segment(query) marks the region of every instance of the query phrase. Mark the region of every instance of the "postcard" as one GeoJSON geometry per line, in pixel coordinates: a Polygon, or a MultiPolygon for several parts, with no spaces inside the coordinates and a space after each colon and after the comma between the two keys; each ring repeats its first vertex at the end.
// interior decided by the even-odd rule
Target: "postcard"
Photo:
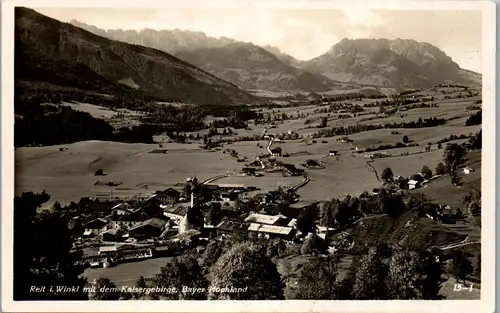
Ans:
{"type": "Polygon", "coordinates": [[[494,312],[495,283],[495,6],[493,2],[467,1],[165,1],[10,1],[2,2],[2,311],[12,312],[494,312]]]}

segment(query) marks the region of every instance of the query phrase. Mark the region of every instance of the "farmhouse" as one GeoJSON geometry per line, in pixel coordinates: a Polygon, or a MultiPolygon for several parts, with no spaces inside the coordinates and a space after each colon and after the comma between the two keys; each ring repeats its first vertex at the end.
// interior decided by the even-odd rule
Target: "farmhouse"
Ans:
{"type": "Polygon", "coordinates": [[[463,169],[464,174],[468,175],[473,172],[474,172],[474,169],[468,166],[463,169]]]}
{"type": "Polygon", "coordinates": [[[130,228],[129,233],[129,237],[138,238],[148,238],[159,237],[163,231],[167,221],[157,218],[152,218],[145,221],[140,224],[130,228]]]}
{"type": "Polygon", "coordinates": [[[162,191],[157,191],[156,193],[156,197],[162,205],[163,204],[173,205],[175,204],[179,201],[180,193],[180,192],[172,188],[169,188],[162,191]]]}
{"type": "Polygon", "coordinates": [[[256,213],[252,213],[246,217],[244,221],[250,223],[266,224],[269,225],[284,226],[288,224],[289,220],[285,216],[281,215],[268,215],[256,213]]]}
{"type": "Polygon", "coordinates": [[[108,224],[107,220],[106,220],[102,218],[97,218],[88,222],[83,225],[84,231],[84,236],[89,236],[96,235],[100,233],[105,230],[106,230],[106,225],[108,224]]]}
{"type": "Polygon", "coordinates": [[[226,191],[220,192],[220,196],[222,200],[227,202],[232,201],[233,201],[237,200],[240,192],[235,190],[231,190],[233,191],[226,191]]]}
{"type": "Polygon", "coordinates": [[[420,182],[412,179],[408,181],[409,190],[410,189],[416,189],[420,187],[421,187],[421,182],[420,182]]]}
{"type": "Polygon", "coordinates": [[[132,213],[131,206],[131,205],[125,202],[122,202],[112,207],[111,210],[114,213],[112,214],[121,215],[129,215],[132,213]]]}
{"type": "Polygon", "coordinates": [[[98,235],[102,240],[103,241],[115,241],[117,232],[117,229],[110,229],[108,230],[103,232],[98,235]]]}
{"type": "Polygon", "coordinates": [[[275,148],[274,148],[270,150],[271,152],[271,157],[281,157],[282,155],[282,149],[281,147],[277,147],[275,148]]]}
{"type": "Polygon", "coordinates": [[[263,236],[267,238],[279,238],[287,240],[292,240],[295,235],[295,230],[291,227],[287,227],[261,224],[257,223],[250,223],[250,226],[248,227],[248,231],[256,232],[263,236]]]}
{"type": "Polygon", "coordinates": [[[249,175],[255,175],[256,169],[257,168],[248,167],[244,167],[242,170],[243,173],[249,175]]]}
{"type": "Polygon", "coordinates": [[[246,227],[247,223],[227,218],[225,218],[215,226],[218,235],[230,235],[234,233],[243,232],[247,231],[246,227]]]}
{"type": "Polygon", "coordinates": [[[108,226],[108,228],[113,229],[117,229],[121,227],[125,227],[128,228],[136,226],[142,223],[142,222],[146,220],[146,218],[144,215],[136,213],[137,214],[121,215],[115,215],[111,216],[108,226]]]}

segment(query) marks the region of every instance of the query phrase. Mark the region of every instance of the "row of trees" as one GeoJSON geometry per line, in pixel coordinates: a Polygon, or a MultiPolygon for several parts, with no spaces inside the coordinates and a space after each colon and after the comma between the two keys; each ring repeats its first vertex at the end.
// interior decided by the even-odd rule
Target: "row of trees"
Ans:
{"type": "Polygon", "coordinates": [[[322,129],[313,134],[313,138],[328,137],[343,135],[349,135],[361,132],[379,129],[404,128],[420,128],[433,127],[442,125],[446,123],[446,119],[432,117],[431,118],[425,119],[420,118],[416,121],[396,123],[376,124],[359,124],[335,127],[327,129],[322,129]]]}

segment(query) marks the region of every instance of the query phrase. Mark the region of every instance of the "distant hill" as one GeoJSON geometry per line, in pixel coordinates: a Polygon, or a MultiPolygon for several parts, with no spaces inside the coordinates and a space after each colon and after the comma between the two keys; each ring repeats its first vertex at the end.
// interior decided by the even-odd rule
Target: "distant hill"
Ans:
{"type": "Polygon", "coordinates": [[[159,98],[196,104],[221,104],[244,103],[255,101],[255,97],[240,89],[235,85],[220,79],[163,51],[107,39],[67,23],[63,23],[26,8],[15,8],[15,69],[16,83],[21,82],[69,87],[103,93],[126,92],[142,92],[159,98]]]}
{"type": "Polygon", "coordinates": [[[179,51],[175,55],[188,62],[200,67],[217,76],[234,83],[242,88],[249,89],[284,90],[292,91],[292,90],[312,92],[328,91],[335,87],[337,83],[321,75],[313,74],[301,69],[295,67],[286,62],[281,58],[261,47],[248,43],[238,42],[219,47],[199,49],[191,51],[179,51]]]}
{"type": "Polygon", "coordinates": [[[392,40],[382,39],[359,39],[353,40],[343,39],[324,54],[301,64],[301,68],[339,81],[370,85],[389,87],[428,87],[435,84],[448,83],[473,84],[481,83],[481,75],[470,71],[464,70],[440,49],[428,43],[399,39],[392,40]]]}

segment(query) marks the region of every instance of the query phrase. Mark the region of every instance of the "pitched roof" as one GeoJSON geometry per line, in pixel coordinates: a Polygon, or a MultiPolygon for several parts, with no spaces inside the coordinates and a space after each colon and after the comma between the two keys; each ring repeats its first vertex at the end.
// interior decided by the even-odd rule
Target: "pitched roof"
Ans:
{"type": "Polygon", "coordinates": [[[263,232],[267,233],[278,234],[287,235],[291,233],[293,229],[292,227],[286,227],[270,225],[261,224],[255,223],[251,223],[249,227],[248,228],[249,231],[263,232]]]}
{"type": "Polygon", "coordinates": [[[215,226],[216,229],[227,230],[227,231],[240,230],[245,229],[246,223],[238,221],[232,220],[225,218],[215,226]]]}
{"type": "Polygon", "coordinates": [[[249,215],[249,216],[245,218],[245,222],[250,222],[255,223],[274,225],[281,217],[277,215],[271,216],[273,215],[269,215],[254,213],[249,215]]]}
{"type": "Polygon", "coordinates": [[[158,191],[157,190],[156,195],[165,196],[174,197],[178,197],[180,196],[180,192],[172,188],[168,188],[162,191],[158,191]]]}
{"type": "Polygon", "coordinates": [[[151,226],[157,228],[162,228],[166,225],[166,221],[163,220],[155,217],[147,220],[138,225],[134,226],[129,229],[129,231],[132,230],[140,228],[146,226],[151,226]]]}
{"type": "Polygon", "coordinates": [[[108,222],[108,221],[102,218],[96,218],[83,224],[83,227],[88,228],[90,227],[88,226],[93,226],[93,227],[101,225],[103,226],[107,224],[108,222]]]}

